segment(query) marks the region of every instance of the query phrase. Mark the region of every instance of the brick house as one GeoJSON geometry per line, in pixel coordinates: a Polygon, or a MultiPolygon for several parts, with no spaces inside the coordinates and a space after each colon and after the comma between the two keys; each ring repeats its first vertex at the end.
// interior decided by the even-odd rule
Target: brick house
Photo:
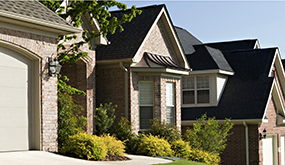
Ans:
{"type": "Polygon", "coordinates": [[[191,127],[201,115],[207,113],[208,117],[215,117],[222,123],[225,118],[230,118],[235,125],[231,131],[233,134],[228,137],[227,147],[221,156],[223,164],[270,165],[268,164],[281,165],[285,163],[285,144],[284,95],[285,83],[284,70],[278,48],[273,48],[261,49],[257,40],[247,40],[213,43],[203,44],[185,30],[177,28],[177,32],[185,52],[188,61],[192,69],[189,76],[182,77],[181,94],[182,106],[181,110],[183,133],[187,127],[191,127]],[[262,137],[266,130],[266,138],[262,137]]]}
{"type": "MultiPolygon", "coordinates": [[[[130,23],[123,24],[124,31],[116,33],[107,37],[111,44],[106,46],[101,46],[96,49],[96,104],[98,108],[100,103],[107,103],[111,102],[118,106],[115,113],[117,122],[122,115],[129,119],[134,125],[135,132],[149,128],[150,124],[149,119],[158,118],[162,121],[175,124],[179,128],[181,128],[181,112],[180,87],[182,75],[188,75],[190,69],[179,42],[176,33],[165,6],[163,5],[155,5],[141,8],[142,14],[133,19],[130,23]]],[[[124,13],[128,13],[128,11],[117,11],[111,12],[112,16],[121,17],[124,13]]]]}
{"type": "Polygon", "coordinates": [[[37,1],[29,1],[29,3],[22,1],[1,1],[0,6],[0,73],[1,77],[0,84],[0,110],[1,114],[0,119],[0,151],[32,150],[33,149],[47,151],[57,151],[57,78],[49,76],[48,63],[48,57],[56,57],[57,45],[57,36],[62,35],[81,32],[73,27],[54,13],[37,1]]]}

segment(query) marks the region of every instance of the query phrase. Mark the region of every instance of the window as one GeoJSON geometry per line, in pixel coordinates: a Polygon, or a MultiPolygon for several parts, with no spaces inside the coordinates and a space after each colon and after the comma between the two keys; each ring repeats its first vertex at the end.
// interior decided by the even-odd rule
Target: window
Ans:
{"type": "Polygon", "coordinates": [[[166,118],[167,116],[166,122],[169,124],[175,124],[175,96],[174,87],[174,83],[166,83],[166,97],[167,111],[166,118]]]}
{"type": "Polygon", "coordinates": [[[139,111],[140,125],[140,129],[149,129],[151,125],[150,123],[150,119],[153,119],[153,97],[154,93],[153,88],[153,82],[140,82],[139,87],[139,103],[140,107],[139,111]]]}
{"type": "Polygon", "coordinates": [[[182,86],[183,100],[183,104],[197,104],[210,103],[209,94],[210,96],[209,81],[209,76],[193,76],[189,77],[184,77],[182,81],[182,86]]]}

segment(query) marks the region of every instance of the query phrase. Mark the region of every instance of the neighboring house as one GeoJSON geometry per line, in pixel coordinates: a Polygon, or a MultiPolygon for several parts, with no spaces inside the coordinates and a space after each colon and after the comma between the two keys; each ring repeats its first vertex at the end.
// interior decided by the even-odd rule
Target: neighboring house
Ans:
{"type": "MultiPolygon", "coordinates": [[[[181,47],[174,28],[168,13],[164,5],[156,5],[140,8],[142,14],[133,19],[130,23],[123,24],[124,31],[107,36],[111,44],[107,46],[101,46],[96,49],[96,105],[112,102],[114,105],[118,105],[115,113],[117,122],[122,116],[129,119],[134,125],[135,132],[141,131],[150,128],[150,119],[158,118],[162,121],[164,120],[168,123],[174,123],[180,130],[181,126],[181,76],[189,74],[190,68],[181,47]]],[[[130,12],[128,11],[117,11],[111,12],[112,16],[120,17],[124,14],[130,12]]]]}
{"type": "Polygon", "coordinates": [[[71,26],[64,20],[37,1],[1,1],[0,6],[0,73],[1,77],[0,82],[0,151],[6,151],[29,150],[34,149],[48,151],[57,151],[57,78],[49,76],[48,61],[49,57],[56,58],[57,48],[57,36],[80,32],[81,31],[71,26]]]}
{"type": "Polygon", "coordinates": [[[186,128],[193,126],[197,119],[206,113],[208,117],[215,117],[222,123],[226,118],[230,118],[235,125],[231,131],[233,134],[228,137],[227,146],[221,156],[222,160],[222,164],[257,164],[261,165],[276,164],[280,165],[285,163],[285,122],[284,118],[285,114],[284,109],[285,104],[284,99],[285,80],[283,67],[278,48],[261,49],[257,40],[245,40],[194,45],[198,42],[191,43],[193,40],[193,36],[187,35],[179,35],[180,31],[177,31],[183,46],[188,61],[192,69],[189,76],[182,77],[182,94],[181,98],[182,102],[182,129],[184,133],[186,128]],[[262,137],[266,130],[266,138],[262,137]]]}

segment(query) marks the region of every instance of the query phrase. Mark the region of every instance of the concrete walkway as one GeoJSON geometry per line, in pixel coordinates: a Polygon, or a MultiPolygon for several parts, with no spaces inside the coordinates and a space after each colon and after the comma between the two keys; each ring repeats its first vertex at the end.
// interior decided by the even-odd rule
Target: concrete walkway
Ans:
{"type": "Polygon", "coordinates": [[[0,152],[0,165],[140,165],[159,164],[168,163],[173,161],[169,160],[144,156],[132,155],[127,155],[128,157],[132,159],[133,160],[123,161],[90,161],[72,158],[52,153],[40,151],[25,151],[21,152],[0,152]]]}

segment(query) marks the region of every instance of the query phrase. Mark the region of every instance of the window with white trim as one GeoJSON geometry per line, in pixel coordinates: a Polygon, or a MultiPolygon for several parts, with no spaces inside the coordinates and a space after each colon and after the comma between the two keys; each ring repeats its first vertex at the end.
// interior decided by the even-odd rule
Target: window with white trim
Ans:
{"type": "Polygon", "coordinates": [[[151,125],[150,123],[150,119],[153,119],[153,102],[154,90],[154,86],[153,82],[143,81],[139,83],[139,107],[140,107],[139,111],[140,125],[140,129],[149,129],[151,125]]]}
{"type": "Polygon", "coordinates": [[[182,82],[182,88],[183,100],[183,104],[205,104],[210,103],[210,95],[209,80],[209,76],[190,76],[188,77],[183,77],[182,82]]]}
{"type": "Polygon", "coordinates": [[[166,117],[166,122],[169,124],[175,124],[175,95],[174,88],[175,90],[174,86],[175,87],[174,85],[176,84],[172,83],[166,83],[166,102],[167,108],[166,115],[167,119],[166,117]]]}

